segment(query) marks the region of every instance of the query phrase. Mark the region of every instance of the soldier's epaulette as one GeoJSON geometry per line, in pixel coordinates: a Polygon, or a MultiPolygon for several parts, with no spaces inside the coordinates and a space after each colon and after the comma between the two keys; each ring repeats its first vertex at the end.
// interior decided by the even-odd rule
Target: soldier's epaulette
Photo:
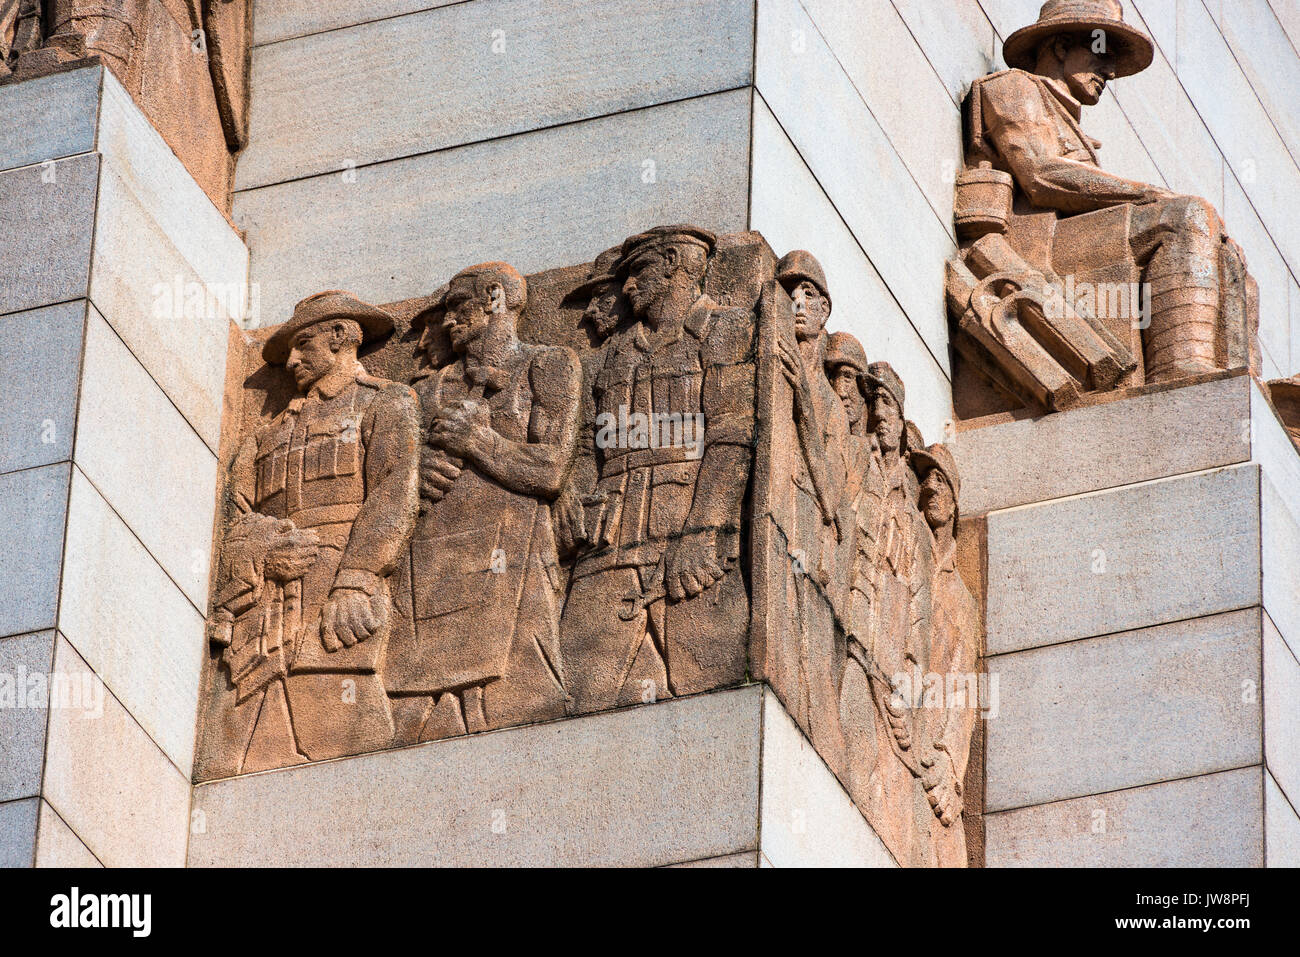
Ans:
{"type": "Polygon", "coordinates": [[[358,384],[380,391],[382,391],[389,386],[399,384],[388,380],[371,376],[364,373],[357,373],[356,380],[358,384]]]}

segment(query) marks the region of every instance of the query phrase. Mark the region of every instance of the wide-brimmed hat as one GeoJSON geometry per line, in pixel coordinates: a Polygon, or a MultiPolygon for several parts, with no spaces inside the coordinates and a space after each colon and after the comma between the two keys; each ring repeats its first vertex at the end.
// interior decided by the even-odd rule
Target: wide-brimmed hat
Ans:
{"type": "Polygon", "coordinates": [[[810,281],[827,300],[828,312],[830,311],[831,301],[824,270],[820,263],[810,252],[803,250],[795,250],[783,257],[776,266],[776,278],[788,290],[791,282],[810,281]]]}
{"type": "Polygon", "coordinates": [[[622,255],[622,245],[611,248],[603,252],[595,259],[588,277],[581,283],[568,293],[566,297],[589,298],[595,295],[602,287],[619,282],[619,278],[615,274],[615,269],[622,255]]]}
{"type": "Polygon", "coordinates": [[[1150,38],[1136,27],[1124,22],[1121,0],[1049,0],[1042,6],[1038,21],[1011,34],[1004,43],[1003,58],[1009,67],[1031,70],[1036,66],[1040,47],[1044,40],[1055,35],[1090,33],[1100,30],[1105,32],[1108,46],[1111,50],[1116,76],[1129,76],[1145,70],[1153,62],[1154,46],[1150,38]]]}
{"type": "Polygon", "coordinates": [[[363,343],[382,338],[394,330],[394,319],[385,311],[362,301],[347,291],[330,290],[307,297],[296,305],[291,319],[276,330],[263,346],[262,354],[265,362],[281,366],[287,362],[293,337],[303,329],[329,320],[342,319],[357,322],[362,331],[363,343]]]}
{"type": "Polygon", "coordinates": [[[677,245],[695,245],[704,249],[710,256],[716,248],[716,235],[708,230],[689,225],[675,225],[673,226],[659,226],[628,238],[622,245],[619,258],[614,269],[616,277],[621,278],[627,276],[629,264],[638,256],[650,250],[677,245]]]}

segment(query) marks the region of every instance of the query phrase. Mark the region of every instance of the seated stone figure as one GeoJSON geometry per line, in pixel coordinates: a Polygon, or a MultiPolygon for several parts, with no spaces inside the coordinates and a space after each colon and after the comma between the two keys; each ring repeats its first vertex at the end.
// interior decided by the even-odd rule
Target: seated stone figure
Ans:
{"type": "Polygon", "coordinates": [[[1080,126],[1084,107],[1097,105],[1109,81],[1145,70],[1155,56],[1151,39],[1125,21],[1119,0],[1048,0],[1036,23],[1011,34],[1003,50],[1010,69],[975,80],[968,101],[969,122],[965,172],[958,178],[956,216],[964,256],[949,271],[949,308],[961,326],[956,346],[1006,392],[1052,407],[1068,406],[1078,392],[1165,381],[1250,364],[1256,306],[1239,247],[1227,239],[1221,219],[1209,202],[1105,172],[1098,163],[1099,145],[1080,126]],[[1017,299],[1013,310],[998,310],[998,300],[1017,299]]]}

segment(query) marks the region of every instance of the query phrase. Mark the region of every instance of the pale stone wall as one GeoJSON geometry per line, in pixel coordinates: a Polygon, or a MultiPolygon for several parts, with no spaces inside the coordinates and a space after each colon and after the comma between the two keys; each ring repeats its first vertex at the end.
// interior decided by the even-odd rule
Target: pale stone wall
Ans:
{"type": "Polygon", "coordinates": [[[90,693],[53,708],[10,701],[0,713],[0,859],[26,864],[181,864],[185,858],[198,689],[202,658],[227,348],[233,316],[164,308],[162,290],[244,285],[248,258],[241,241],[111,75],[98,67],[0,88],[0,217],[5,238],[0,251],[0,565],[0,672],[11,678],[50,673],[90,693]]]}

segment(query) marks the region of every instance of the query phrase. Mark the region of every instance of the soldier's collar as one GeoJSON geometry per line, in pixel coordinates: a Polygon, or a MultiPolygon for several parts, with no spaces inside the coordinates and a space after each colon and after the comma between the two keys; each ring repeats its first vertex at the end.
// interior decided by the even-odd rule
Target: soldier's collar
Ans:
{"type": "Polygon", "coordinates": [[[1039,77],[1053,95],[1077,122],[1082,120],[1082,103],[1071,94],[1067,86],[1061,81],[1046,77],[1039,77]]]}
{"type": "Polygon", "coordinates": [[[357,376],[365,373],[359,363],[350,369],[336,370],[329,373],[312,386],[309,394],[315,394],[327,400],[335,398],[346,388],[356,382],[357,376]]]}

